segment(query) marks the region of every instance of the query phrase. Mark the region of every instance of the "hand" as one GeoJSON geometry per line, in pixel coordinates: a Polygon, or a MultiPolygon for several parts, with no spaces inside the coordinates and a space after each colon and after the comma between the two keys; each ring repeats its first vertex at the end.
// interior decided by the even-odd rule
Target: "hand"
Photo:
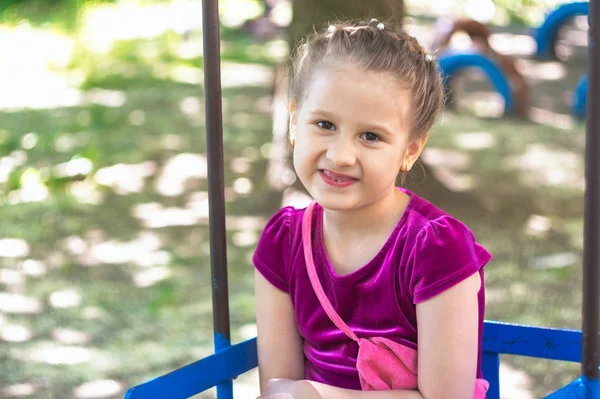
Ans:
{"type": "Polygon", "coordinates": [[[268,383],[264,393],[259,399],[322,399],[322,398],[316,389],[312,386],[310,382],[305,380],[294,381],[285,379],[271,379],[268,383]]]}

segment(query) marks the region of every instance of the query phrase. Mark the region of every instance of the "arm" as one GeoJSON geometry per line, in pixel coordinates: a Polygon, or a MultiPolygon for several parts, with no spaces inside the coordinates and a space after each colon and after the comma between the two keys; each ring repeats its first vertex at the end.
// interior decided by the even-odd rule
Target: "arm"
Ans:
{"type": "Polygon", "coordinates": [[[265,390],[266,386],[270,379],[279,378],[294,380],[300,380],[304,378],[304,358],[302,340],[297,329],[294,311],[289,295],[276,288],[259,273],[255,272],[255,281],[256,313],[258,335],[257,340],[260,386],[261,392],[265,390]]]}
{"type": "Polygon", "coordinates": [[[339,388],[311,381],[289,381],[287,387],[283,383],[280,390],[273,386],[275,392],[290,392],[294,399],[430,399],[453,398],[473,398],[476,375],[478,340],[478,309],[477,294],[480,288],[481,282],[479,272],[440,294],[417,305],[418,341],[418,377],[419,391],[358,391],[339,388]]]}
{"type": "Polygon", "coordinates": [[[475,273],[466,279],[438,295],[417,305],[418,345],[418,381],[419,389],[424,398],[430,399],[447,398],[473,398],[476,377],[478,342],[478,304],[477,295],[481,286],[481,278],[479,273],[475,273]]]}

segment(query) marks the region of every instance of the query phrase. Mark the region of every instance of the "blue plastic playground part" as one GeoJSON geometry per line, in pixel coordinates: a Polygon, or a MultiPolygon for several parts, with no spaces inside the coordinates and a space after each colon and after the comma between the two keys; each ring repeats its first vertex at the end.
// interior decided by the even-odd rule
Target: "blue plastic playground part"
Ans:
{"type": "Polygon", "coordinates": [[[588,15],[589,9],[589,2],[575,2],[561,5],[549,14],[541,26],[535,30],[534,35],[537,47],[536,55],[541,58],[547,57],[548,58],[554,57],[554,47],[558,29],[568,20],[579,15],[588,15]]]}
{"type": "Polygon", "coordinates": [[[586,73],[579,81],[573,93],[572,100],[571,111],[574,116],[582,119],[585,117],[586,109],[587,86],[588,84],[588,76],[586,73]]]}
{"type": "MultiPolygon", "coordinates": [[[[500,399],[499,364],[500,354],[508,354],[574,362],[581,362],[581,354],[582,332],[574,330],[564,330],[486,321],[484,325],[482,370],[485,378],[490,382],[490,388],[487,395],[488,399],[500,399]]],[[[184,399],[210,388],[225,383],[258,366],[256,343],[256,339],[251,339],[223,350],[213,355],[130,389],[124,399],[184,399]]],[[[583,387],[594,386],[590,381],[585,380],[583,387]]],[[[587,399],[595,398],[595,396],[581,396],[587,399]]],[[[557,396],[552,399],[559,399],[563,397],[557,396]]],[[[570,389],[584,389],[575,387],[570,389]]]]}
{"type": "Polygon", "coordinates": [[[449,85],[452,75],[461,70],[474,67],[480,68],[487,76],[499,94],[503,97],[505,108],[505,113],[510,113],[514,112],[514,99],[510,85],[508,80],[496,63],[489,58],[481,54],[475,53],[459,53],[450,52],[442,54],[439,58],[439,63],[440,71],[444,78],[445,84],[449,85]]]}

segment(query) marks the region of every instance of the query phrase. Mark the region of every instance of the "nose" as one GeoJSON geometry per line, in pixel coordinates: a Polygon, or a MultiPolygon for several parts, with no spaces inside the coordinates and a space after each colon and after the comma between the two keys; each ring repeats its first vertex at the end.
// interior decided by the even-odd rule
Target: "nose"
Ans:
{"type": "Polygon", "coordinates": [[[326,158],[330,161],[332,165],[339,168],[354,165],[356,161],[356,156],[354,144],[352,143],[351,139],[344,137],[344,135],[339,135],[336,139],[329,143],[328,150],[327,148],[326,158]]]}

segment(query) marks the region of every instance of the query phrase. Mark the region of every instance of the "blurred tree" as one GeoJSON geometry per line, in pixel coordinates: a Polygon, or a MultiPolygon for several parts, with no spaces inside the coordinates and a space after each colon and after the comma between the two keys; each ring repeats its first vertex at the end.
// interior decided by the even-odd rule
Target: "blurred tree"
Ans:
{"type": "Polygon", "coordinates": [[[404,0],[372,0],[368,1],[362,0],[297,0],[293,2],[293,18],[289,28],[290,41],[293,46],[299,38],[312,31],[314,26],[316,29],[323,28],[327,24],[336,20],[357,19],[368,20],[375,18],[385,21],[393,21],[401,24],[404,13],[404,0]]]}

